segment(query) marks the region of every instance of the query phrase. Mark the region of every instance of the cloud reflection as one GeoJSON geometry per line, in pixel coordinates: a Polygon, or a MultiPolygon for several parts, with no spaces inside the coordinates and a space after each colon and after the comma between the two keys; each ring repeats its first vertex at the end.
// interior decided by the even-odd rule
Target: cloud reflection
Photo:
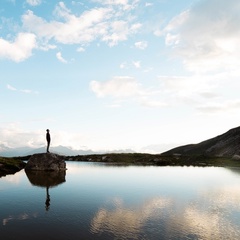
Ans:
{"type": "Polygon", "coordinates": [[[3,226],[7,225],[10,221],[19,220],[19,221],[35,218],[37,218],[38,214],[39,213],[26,214],[28,213],[21,213],[23,214],[15,215],[10,215],[6,218],[3,219],[3,226]]]}
{"type": "Polygon", "coordinates": [[[187,232],[191,235],[197,235],[201,239],[238,239],[240,233],[237,226],[233,224],[230,220],[227,219],[225,211],[217,206],[209,206],[208,209],[198,209],[198,206],[191,206],[185,210],[182,224],[181,228],[181,232],[187,232]]]}
{"type": "Polygon", "coordinates": [[[154,218],[159,215],[160,215],[161,209],[165,209],[171,205],[170,199],[164,198],[155,198],[145,203],[141,206],[136,207],[132,209],[125,207],[121,199],[114,199],[112,203],[116,206],[113,209],[101,208],[97,213],[93,219],[91,225],[91,232],[95,233],[110,232],[114,234],[118,238],[126,237],[133,239],[138,239],[138,234],[144,225],[147,220],[154,218]]]}
{"type": "Polygon", "coordinates": [[[113,199],[111,203],[109,202],[96,213],[91,223],[91,232],[95,234],[112,234],[118,239],[138,239],[144,233],[145,237],[150,238],[154,236],[164,237],[164,239],[178,238],[203,239],[240,239],[240,224],[239,220],[240,212],[240,186],[234,186],[230,187],[224,186],[213,191],[211,190],[201,192],[192,199],[188,199],[164,198],[154,198],[138,206],[130,206],[124,203],[122,199],[113,199]],[[152,230],[146,233],[147,228],[152,230]]]}

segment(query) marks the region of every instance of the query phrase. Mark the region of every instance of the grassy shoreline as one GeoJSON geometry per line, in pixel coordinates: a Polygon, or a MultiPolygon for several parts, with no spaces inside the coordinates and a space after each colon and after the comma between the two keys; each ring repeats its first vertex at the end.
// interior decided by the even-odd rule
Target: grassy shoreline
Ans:
{"type": "Polygon", "coordinates": [[[0,177],[6,176],[6,175],[10,174],[14,174],[24,168],[26,164],[22,160],[15,158],[0,157],[0,177]]]}
{"type": "Polygon", "coordinates": [[[172,156],[174,155],[167,156],[159,154],[153,155],[154,154],[132,153],[121,153],[119,154],[102,154],[86,155],[70,156],[66,157],[65,161],[72,161],[95,162],[99,162],[115,164],[128,165],[141,165],[164,166],[206,166],[227,167],[240,167],[240,161],[232,158],[220,157],[207,157],[199,155],[200,156],[172,156]]]}
{"type": "MultiPolygon", "coordinates": [[[[130,153],[113,153],[111,154],[101,154],[85,155],[69,156],[65,156],[65,161],[70,161],[93,162],[99,162],[114,165],[119,165],[126,166],[131,165],[154,166],[190,166],[207,167],[211,166],[218,167],[228,167],[232,168],[236,167],[240,168],[240,159],[229,158],[223,157],[208,157],[200,155],[192,156],[179,156],[171,155],[167,156],[159,154],[130,153]]],[[[0,177],[5,176],[8,174],[13,174],[19,171],[25,167],[26,163],[22,161],[27,161],[31,156],[30,154],[29,156],[9,158],[4,157],[0,157],[0,177]]]]}

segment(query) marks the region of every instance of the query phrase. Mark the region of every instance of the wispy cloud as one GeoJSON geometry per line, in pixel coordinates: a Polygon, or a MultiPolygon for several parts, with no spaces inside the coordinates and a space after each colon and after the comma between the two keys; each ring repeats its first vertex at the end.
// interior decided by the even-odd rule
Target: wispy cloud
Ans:
{"type": "Polygon", "coordinates": [[[135,8],[136,5],[138,4],[139,0],[93,0],[93,2],[97,2],[102,4],[105,5],[114,6],[118,6],[122,8],[124,10],[129,10],[135,8]]]}
{"type": "Polygon", "coordinates": [[[205,114],[215,114],[238,111],[240,110],[240,100],[238,99],[234,99],[236,100],[229,100],[220,102],[222,103],[216,102],[206,103],[203,105],[198,106],[197,109],[200,113],[205,114]]]}
{"type": "Polygon", "coordinates": [[[26,0],[27,3],[32,6],[36,6],[41,4],[42,2],[42,0],[26,0]]]}
{"type": "Polygon", "coordinates": [[[171,102],[175,105],[183,105],[194,108],[198,114],[222,114],[226,112],[230,112],[235,113],[239,111],[240,107],[240,103],[237,91],[233,91],[232,87],[233,88],[239,89],[239,82],[229,75],[223,74],[213,74],[209,75],[199,74],[201,75],[183,76],[159,76],[160,88],[165,93],[167,97],[166,101],[171,102]],[[232,90],[231,96],[226,96],[226,92],[230,91],[228,90],[229,86],[232,90]]]}
{"type": "Polygon", "coordinates": [[[139,61],[134,61],[132,62],[135,68],[141,68],[141,62],[139,61]]]}
{"type": "Polygon", "coordinates": [[[137,42],[134,44],[136,48],[143,50],[147,48],[148,46],[148,45],[147,41],[140,41],[138,42],[137,42]]]}
{"type": "Polygon", "coordinates": [[[6,86],[8,90],[20,92],[28,94],[39,94],[39,92],[37,91],[35,91],[27,89],[18,89],[14,87],[9,84],[6,85],[8,86],[6,86]]]}
{"type": "Polygon", "coordinates": [[[153,6],[155,4],[148,2],[146,2],[145,5],[147,7],[153,6]]]}
{"type": "MultiPolygon", "coordinates": [[[[154,100],[150,97],[156,95],[156,91],[151,89],[152,88],[144,88],[137,80],[132,77],[126,76],[117,76],[112,79],[108,81],[102,82],[96,81],[92,81],[90,84],[90,88],[96,95],[98,97],[102,98],[107,97],[111,97],[115,99],[124,99],[130,101],[130,100],[136,102],[141,105],[145,107],[164,107],[168,104],[166,104],[161,100],[154,100]]],[[[118,103],[118,107],[119,105],[121,103],[118,103]]]]}
{"type": "Polygon", "coordinates": [[[85,48],[81,47],[79,47],[78,49],[77,47],[77,52],[85,52],[85,48]]]}
{"type": "Polygon", "coordinates": [[[67,59],[66,61],[62,56],[61,52],[58,52],[56,55],[57,59],[61,62],[63,63],[67,63],[67,59]]]}
{"type": "Polygon", "coordinates": [[[141,61],[130,61],[132,62],[124,61],[126,62],[122,62],[119,67],[122,69],[129,69],[134,67],[135,68],[140,69],[141,67],[141,61]]]}
{"type": "Polygon", "coordinates": [[[111,80],[103,82],[93,81],[90,83],[90,87],[93,92],[99,97],[103,97],[110,96],[118,98],[130,97],[138,95],[143,93],[141,87],[141,86],[134,78],[127,76],[118,76],[116,77],[115,77],[111,80]]]}
{"type": "Polygon", "coordinates": [[[119,67],[122,69],[126,69],[127,67],[127,62],[122,62],[119,67]]]}
{"type": "Polygon", "coordinates": [[[17,91],[17,89],[12,86],[8,84],[7,86],[7,90],[8,89],[12,91],[17,91]]]}

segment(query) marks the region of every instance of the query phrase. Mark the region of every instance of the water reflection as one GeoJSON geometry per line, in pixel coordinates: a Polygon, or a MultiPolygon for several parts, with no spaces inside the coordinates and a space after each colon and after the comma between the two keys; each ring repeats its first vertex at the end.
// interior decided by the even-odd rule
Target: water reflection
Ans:
{"type": "Polygon", "coordinates": [[[112,233],[118,239],[126,239],[124,238],[133,239],[138,239],[141,232],[147,222],[160,217],[164,215],[165,209],[172,205],[171,200],[167,198],[154,198],[147,201],[142,205],[133,207],[134,208],[125,206],[123,200],[117,198],[112,200],[110,204],[100,209],[96,214],[91,223],[91,232],[97,234],[107,232],[112,233]]]}
{"type": "Polygon", "coordinates": [[[10,221],[15,220],[27,220],[33,218],[37,218],[38,214],[36,213],[31,214],[23,213],[21,214],[15,215],[11,215],[5,218],[4,217],[2,222],[3,226],[7,225],[10,221]]]}
{"type": "Polygon", "coordinates": [[[65,172],[20,172],[15,175],[15,180],[9,177],[0,180],[0,191],[1,195],[0,202],[0,219],[4,220],[0,227],[0,239],[12,239],[25,240],[32,237],[36,240],[49,239],[65,240],[80,239],[159,239],[163,240],[194,239],[227,239],[236,240],[240,239],[240,175],[237,169],[212,168],[144,167],[129,167],[123,168],[106,166],[89,163],[68,162],[67,183],[65,179],[65,172]],[[49,213],[45,211],[44,205],[51,209],[49,213]],[[50,188],[66,182],[66,183],[54,189],[50,188]],[[25,231],[26,226],[30,231],[25,231]],[[29,181],[33,186],[29,187],[29,181]]]}
{"type": "Polygon", "coordinates": [[[65,179],[66,171],[33,171],[25,170],[25,172],[31,184],[35,186],[42,187],[46,188],[46,196],[45,207],[47,211],[49,210],[50,206],[50,199],[49,188],[57,186],[65,182],[66,181],[65,179]]]}
{"type": "Polygon", "coordinates": [[[129,206],[120,199],[113,199],[98,210],[91,223],[91,232],[98,235],[111,234],[118,239],[135,239],[144,238],[147,234],[157,236],[161,239],[239,239],[240,235],[238,216],[240,209],[240,188],[236,186],[231,189],[225,188],[221,188],[213,192],[201,192],[191,200],[186,202],[181,199],[167,198],[162,197],[150,199],[138,206],[129,206]],[[151,233],[147,232],[151,229],[151,233]]]}

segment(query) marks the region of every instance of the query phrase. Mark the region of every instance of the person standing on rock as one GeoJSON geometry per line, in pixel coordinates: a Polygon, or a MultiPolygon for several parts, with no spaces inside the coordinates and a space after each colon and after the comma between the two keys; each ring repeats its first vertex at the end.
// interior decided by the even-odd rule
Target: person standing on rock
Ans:
{"type": "Polygon", "coordinates": [[[49,131],[50,133],[50,130],[49,129],[45,130],[47,131],[46,135],[47,145],[47,153],[49,153],[50,142],[51,140],[49,131]]]}

